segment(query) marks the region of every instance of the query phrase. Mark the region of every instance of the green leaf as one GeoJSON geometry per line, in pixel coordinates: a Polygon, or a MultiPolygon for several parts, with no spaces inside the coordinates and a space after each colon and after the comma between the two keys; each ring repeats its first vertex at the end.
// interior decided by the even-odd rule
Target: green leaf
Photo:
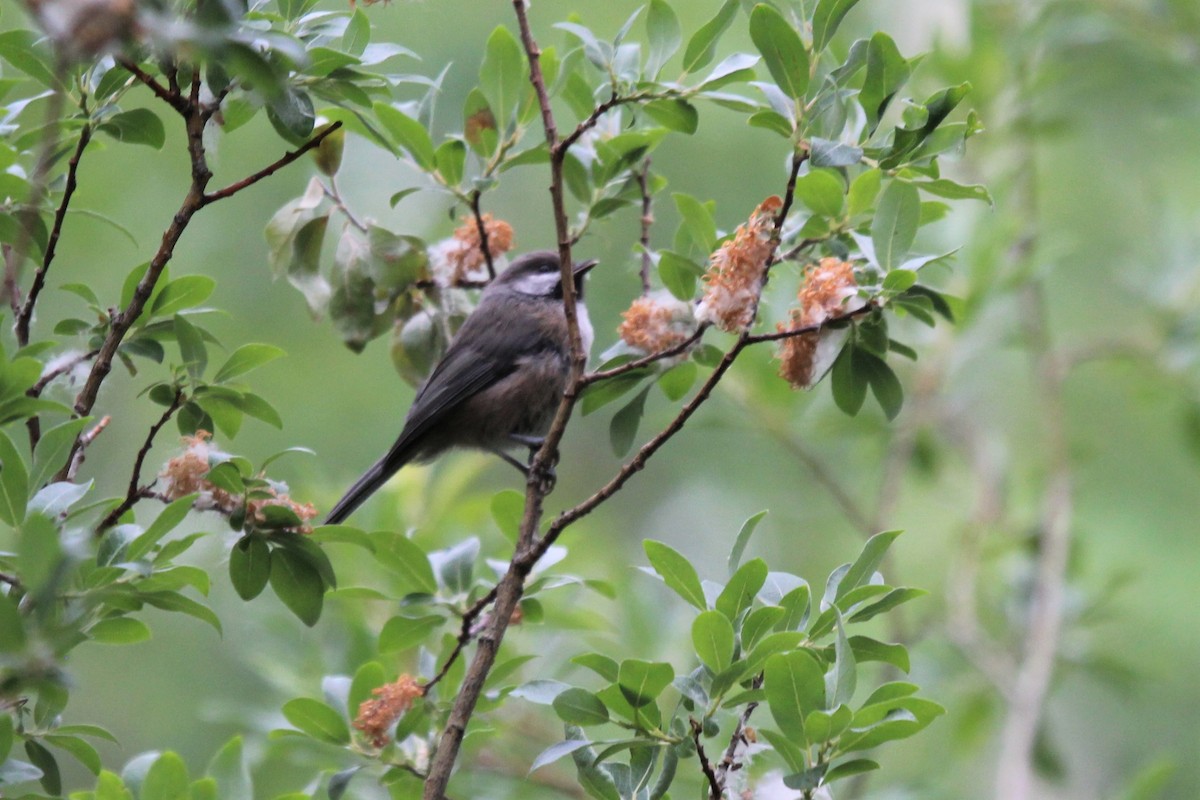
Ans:
{"type": "Polygon", "coordinates": [[[652,80],[657,78],[663,66],[679,48],[682,41],[681,27],[675,12],[666,0],[651,0],[646,20],[647,39],[649,50],[644,76],[652,80]]]}
{"type": "Polygon", "coordinates": [[[60,88],[63,84],[56,76],[52,58],[46,50],[46,40],[30,30],[17,28],[0,34],[0,57],[15,67],[49,88],[60,88]]]}
{"type": "Polygon", "coordinates": [[[210,296],[216,285],[215,279],[202,275],[187,275],[171,281],[164,286],[154,299],[150,312],[151,316],[169,316],[185,309],[200,305],[210,296]]]}
{"type": "Polygon", "coordinates": [[[813,37],[813,48],[816,53],[821,53],[832,38],[841,22],[849,11],[857,4],[858,0],[819,0],[813,15],[812,23],[813,37]]]}
{"type": "Polygon", "coordinates": [[[437,582],[429,559],[424,550],[402,534],[384,531],[371,535],[372,540],[375,545],[376,556],[384,565],[402,578],[410,590],[431,595],[437,591],[437,582]]]}
{"type": "Polygon", "coordinates": [[[620,663],[617,682],[626,701],[636,709],[650,705],[674,679],[674,670],[669,663],[628,659],[620,663]]]}
{"type": "Polygon", "coordinates": [[[708,65],[713,59],[718,41],[732,23],[738,9],[738,0],[725,0],[717,14],[700,28],[689,40],[685,50],[683,65],[684,73],[692,73],[708,65]]]}
{"type": "Polygon", "coordinates": [[[735,636],[733,627],[726,615],[719,611],[704,611],[695,618],[691,631],[693,645],[700,660],[715,674],[722,672],[731,664],[734,650],[735,636]]]}
{"type": "Polygon", "coordinates": [[[699,120],[699,114],[695,107],[685,99],[679,98],[670,98],[651,101],[642,107],[649,116],[661,125],[673,131],[684,133],[690,135],[695,133],[698,128],[699,120]]]}
{"type": "Polygon", "coordinates": [[[613,659],[598,653],[586,653],[571,658],[571,662],[591,670],[609,682],[615,683],[618,678],[619,664],[613,659]]]}
{"type": "Polygon", "coordinates": [[[785,138],[790,138],[795,131],[795,122],[774,111],[765,109],[756,112],[747,119],[747,124],[753,127],[761,128],[775,132],[785,138]]]}
{"type": "Polygon", "coordinates": [[[669,546],[660,542],[648,539],[644,541],[644,548],[652,567],[668,586],[690,604],[703,611],[708,608],[698,575],[695,569],[685,557],[669,546]]]}
{"type": "Polygon", "coordinates": [[[344,51],[355,56],[361,56],[370,40],[371,27],[369,19],[362,9],[358,7],[351,16],[342,37],[341,47],[344,51]]]}
{"type": "Polygon", "coordinates": [[[751,516],[742,524],[728,559],[728,569],[731,576],[736,572],[745,549],[758,525],[767,514],[769,510],[763,510],[751,516]]]}
{"type": "Polygon", "coordinates": [[[899,52],[893,40],[884,33],[879,32],[872,37],[868,45],[866,55],[867,73],[859,98],[868,119],[868,131],[873,132],[894,96],[908,79],[911,73],[911,67],[899,52]]]}
{"type": "Polygon", "coordinates": [[[56,579],[62,577],[60,570],[64,557],[59,528],[52,520],[43,515],[35,513],[27,516],[20,526],[17,557],[17,570],[28,594],[36,597],[56,579]]]}
{"type": "MultiPolygon", "coordinates": [[[[15,601],[7,595],[0,595],[0,653],[18,653],[24,648],[26,640],[23,618],[18,609],[15,601]]],[[[11,746],[11,718],[7,715],[0,715],[0,763],[2,763],[9,746],[11,746]],[[5,745],[5,735],[9,736],[5,745]]]]}
{"type": "MultiPolygon", "coordinates": [[[[33,470],[29,479],[29,486],[38,487],[44,485],[57,470],[61,468],[77,436],[86,428],[93,418],[86,417],[68,421],[44,431],[34,451],[33,470]]],[[[4,455],[0,451],[0,469],[3,469],[4,455]]],[[[2,514],[3,501],[0,497],[0,519],[5,519],[2,514]]],[[[0,487],[4,479],[0,476],[0,487]]],[[[4,491],[0,488],[0,495],[4,491]]]]}
{"type": "Polygon", "coordinates": [[[526,87],[526,66],[522,47],[510,31],[505,26],[498,26],[493,30],[486,43],[483,61],[480,70],[480,87],[502,129],[508,124],[526,87]]]}
{"type": "Polygon", "coordinates": [[[273,97],[269,98],[266,110],[268,119],[278,134],[283,138],[294,144],[301,145],[312,134],[315,123],[315,113],[312,100],[308,93],[294,86],[285,84],[280,92],[273,97]]]}
{"type": "Polygon", "coordinates": [[[463,177],[466,154],[466,145],[459,139],[449,139],[437,148],[435,155],[437,170],[447,184],[452,187],[458,186],[463,177]]]}
{"type": "Polygon", "coordinates": [[[154,546],[168,533],[177,527],[186,518],[197,495],[187,495],[173,501],[163,508],[155,519],[147,529],[130,543],[127,550],[126,557],[129,561],[137,560],[147,555],[154,546]]]}
{"type": "Polygon", "coordinates": [[[581,688],[573,687],[562,692],[555,697],[552,704],[557,716],[567,723],[585,726],[600,724],[609,721],[608,709],[593,693],[581,688]]]}
{"type": "Polygon", "coordinates": [[[43,737],[44,742],[65,751],[70,754],[94,775],[99,775],[102,767],[100,756],[95,747],[83,739],[75,736],[56,734],[48,734],[43,737]]]}
{"type": "Polygon", "coordinates": [[[844,208],[845,196],[845,187],[837,173],[829,169],[815,169],[797,179],[795,187],[796,196],[814,213],[834,218],[840,217],[844,208]]]}
{"type": "Polygon", "coordinates": [[[379,635],[378,651],[382,654],[401,652],[421,644],[427,637],[445,622],[444,617],[429,615],[416,618],[401,616],[394,616],[385,623],[379,635]]]}
{"type": "Polygon", "coordinates": [[[764,668],[764,688],[772,715],[783,733],[792,741],[798,743],[806,741],[804,719],[810,711],[824,708],[825,684],[821,668],[815,658],[806,651],[799,650],[788,653],[776,653],[767,659],[764,668]]]}
{"type": "Polygon", "coordinates": [[[165,129],[163,123],[154,112],[146,108],[140,108],[121,112],[107,118],[97,128],[115,139],[126,143],[147,145],[159,150],[165,145],[165,129]]]}
{"type": "Polygon", "coordinates": [[[263,592],[271,575],[271,551],[261,536],[243,536],[229,553],[229,581],[242,600],[252,600],[263,592]]]}
{"type": "Polygon", "coordinates": [[[756,727],[759,734],[763,736],[780,756],[791,770],[798,772],[804,769],[807,761],[805,750],[793,742],[790,738],[779,732],[764,728],[756,727]]]}
{"type": "Polygon", "coordinates": [[[882,174],[878,168],[872,168],[861,173],[851,182],[848,194],[848,214],[853,217],[863,213],[873,206],[876,198],[881,188],[882,174]]]}
{"type": "Polygon", "coordinates": [[[863,149],[858,146],[812,136],[809,141],[811,149],[810,164],[815,167],[831,167],[838,168],[852,166],[859,163],[863,156],[863,149]]]}
{"type": "Polygon", "coordinates": [[[667,399],[673,402],[679,401],[689,392],[698,376],[698,368],[694,362],[684,361],[671,367],[658,378],[657,382],[667,399]]]}
{"type": "Polygon", "coordinates": [[[195,382],[200,380],[207,366],[207,349],[200,331],[181,315],[177,314],[173,316],[173,323],[182,359],[190,376],[195,382]]]}
{"type": "Polygon", "coordinates": [[[214,628],[218,634],[222,634],[222,627],[219,619],[212,610],[200,603],[177,592],[171,591],[161,591],[163,592],[141,593],[138,598],[149,604],[161,609],[183,613],[205,622],[214,628]]]}
{"type": "Polygon", "coordinates": [[[658,272],[663,284],[675,298],[690,302],[695,296],[698,277],[703,273],[703,269],[686,257],[673,252],[664,250],[659,253],[658,272]]]}
{"type": "Polygon", "coordinates": [[[350,734],[346,722],[339,713],[323,702],[310,698],[293,698],[283,705],[282,712],[287,721],[297,728],[315,739],[333,744],[344,745],[350,743],[350,734]]]}
{"type": "Polygon", "coordinates": [[[798,33],[779,11],[772,6],[760,2],[750,13],[749,30],[752,41],[761,54],[774,81],[785,94],[798,101],[803,98],[807,90],[809,78],[809,66],[808,53],[798,33]]]}
{"type": "Polygon", "coordinates": [[[834,400],[840,410],[850,416],[856,416],[865,401],[868,386],[866,375],[855,369],[855,354],[858,350],[849,342],[839,353],[831,369],[831,387],[834,400]]]}
{"type": "MultiPolygon", "coordinates": [[[[533,761],[528,773],[534,772],[534,771],[578,750],[588,747],[592,743],[587,739],[575,739],[571,738],[551,746],[542,751],[533,761]]],[[[608,795],[601,795],[602,798],[608,795]]]]}
{"type": "Polygon", "coordinates": [[[982,185],[971,185],[961,184],[945,178],[932,180],[915,182],[914,186],[931,194],[950,199],[958,199],[979,200],[994,206],[994,202],[987,188],[982,185]]]}
{"type": "Polygon", "coordinates": [[[748,651],[753,648],[755,644],[784,618],[786,612],[783,608],[775,606],[768,606],[755,609],[747,615],[741,626],[741,642],[743,651],[748,651]]]}
{"type": "Polygon", "coordinates": [[[865,544],[861,553],[844,574],[839,582],[834,600],[840,600],[851,590],[870,581],[894,541],[903,532],[899,530],[892,530],[873,535],[865,544]]]}
{"type": "Polygon", "coordinates": [[[878,661],[890,664],[903,672],[908,673],[910,669],[910,661],[907,649],[903,645],[886,643],[864,636],[850,636],[849,643],[857,662],[878,661]]]}
{"type": "Polygon", "coordinates": [[[865,375],[867,382],[889,421],[894,419],[902,408],[903,400],[903,389],[899,380],[891,368],[884,360],[861,348],[855,348],[853,356],[855,371],[865,375]]]}
{"type": "Polygon", "coordinates": [[[383,102],[376,102],[373,107],[375,114],[395,141],[408,152],[420,167],[428,171],[435,168],[436,158],[432,140],[426,128],[419,122],[393,106],[383,102]]]}
{"type": "MultiPolygon", "coordinates": [[[[707,253],[714,249],[717,238],[716,223],[711,209],[708,204],[702,203],[693,196],[683,193],[673,193],[672,198],[683,220],[683,224],[691,237],[699,246],[701,250],[707,253]]],[[[690,294],[689,296],[681,299],[691,299],[690,294]]]]}
{"type": "Polygon", "coordinates": [[[845,633],[841,614],[835,605],[833,609],[837,634],[835,640],[835,661],[825,677],[826,687],[827,708],[834,708],[845,703],[849,703],[855,691],[857,680],[857,667],[853,651],[845,633]]]}
{"type": "Polygon", "coordinates": [[[57,761],[52,753],[36,740],[26,739],[24,748],[31,763],[42,772],[39,780],[43,789],[51,795],[59,795],[62,791],[60,770],[57,761]]]}
{"type": "Polygon", "coordinates": [[[319,620],[323,605],[325,584],[316,568],[298,552],[285,548],[278,548],[271,554],[269,582],[278,597],[302,622],[311,627],[319,620]]]}
{"type": "Polygon", "coordinates": [[[214,383],[225,383],[285,355],[283,350],[272,345],[257,343],[252,343],[241,346],[233,352],[217,372],[213,379],[214,383]]]}
{"type": "Polygon", "coordinates": [[[130,644],[145,641],[151,638],[151,632],[148,626],[140,620],[128,617],[114,617],[99,621],[87,631],[88,636],[94,641],[105,644],[130,644]]]}
{"type": "Polygon", "coordinates": [[[914,599],[928,595],[926,591],[919,589],[902,587],[891,590],[880,600],[853,613],[849,621],[854,623],[866,621],[897,606],[914,599]]]}
{"type": "Polygon", "coordinates": [[[643,415],[645,402],[651,387],[647,386],[631,401],[614,415],[610,424],[610,441],[614,454],[618,457],[624,456],[632,446],[643,415]]]}
{"type": "Polygon", "coordinates": [[[889,271],[901,264],[909,251],[916,235],[920,214],[919,192],[914,185],[894,179],[883,192],[871,228],[871,236],[879,266],[885,271],[889,271]]]}
{"type": "Polygon", "coordinates": [[[350,716],[356,716],[362,703],[369,701],[373,698],[373,691],[387,683],[387,678],[384,668],[381,663],[373,661],[361,665],[355,673],[350,686],[347,698],[347,710],[350,716]]]}
{"type": "Polygon", "coordinates": [[[491,511],[493,519],[505,537],[515,545],[519,537],[520,527],[524,515],[525,501],[524,493],[513,490],[504,490],[494,495],[491,502],[491,511]]]}
{"type": "Polygon", "coordinates": [[[866,759],[853,759],[839,764],[828,770],[824,778],[824,783],[828,784],[840,779],[879,769],[879,763],[866,759]]]}
{"type": "Polygon", "coordinates": [[[20,525],[25,518],[27,504],[29,496],[29,475],[23,458],[8,434],[0,429],[0,519],[14,527],[20,525]]]}
{"type": "Polygon", "coordinates": [[[745,609],[750,607],[766,580],[769,568],[763,559],[754,559],[745,563],[736,571],[715,602],[716,609],[722,613],[733,623],[745,609]]]}

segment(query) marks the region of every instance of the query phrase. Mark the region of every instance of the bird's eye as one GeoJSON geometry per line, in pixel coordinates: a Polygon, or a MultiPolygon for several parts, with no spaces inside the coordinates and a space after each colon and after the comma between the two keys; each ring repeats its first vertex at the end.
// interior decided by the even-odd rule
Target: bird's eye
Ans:
{"type": "Polygon", "coordinates": [[[545,273],[555,272],[559,271],[557,265],[551,262],[547,261],[541,265],[541,271],[545,273]]]}

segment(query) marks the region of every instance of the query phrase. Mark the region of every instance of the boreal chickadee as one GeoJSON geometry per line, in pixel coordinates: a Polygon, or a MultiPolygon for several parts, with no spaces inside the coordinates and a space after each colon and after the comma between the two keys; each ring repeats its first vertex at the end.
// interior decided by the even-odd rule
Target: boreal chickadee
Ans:
{"type": "MultiPolygon", "coordinates": [[[[486,287],[475,310],[465,321],[445,353],[417,393],[399,437],[386,454],[365,473],[336,504],[326,519],[326,524],[340,523],[406,463],[431,460],[452,447],[465,447],[489,450],[525,472],[525,466],[504,451],[520,444],[535,450],[549,429],[568,379],[570,352],[569,333],[562,301],[563,293],[559,255],[550,251],[537,251],[519,257],[486,287]]],[[[577,317],[584,351],[591,349],[593,331],[583,299],[583,277],[597,262],[587,260],[573,265],[577,317]]]]}

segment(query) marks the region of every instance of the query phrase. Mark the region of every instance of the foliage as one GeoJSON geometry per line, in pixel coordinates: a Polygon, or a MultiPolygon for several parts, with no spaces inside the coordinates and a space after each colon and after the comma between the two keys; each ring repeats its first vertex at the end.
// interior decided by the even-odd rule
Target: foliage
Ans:
{"type": "MultiPolygon", "coordinates": [[[[146,753],[110,771],[93,742],[113,739],[101,726],[64,723],[70,691],[69,658],[78,646],[139,643],[153,635],[147,607],[186,614],[222,631],[222,622],[205,601],[220,573],[187,563],[204,534],[192,510],[218,512],[233,591],[252,602],[268,587],[304,625],[315,626],[332,598],[358,609],[352,628],[369,642],[313,686],[268,701],[289,725],[264,737],[273,749],[314,756],[299,787],[279,797],[417,797],[450,771],[434,760],[456,731],[469,737],[457,782],[478,786],[471,757],[495,720],[529,709],[563,728],[563,738],[523,764],[535,776],[571,765],[578,790],[598,798],[656,798],[698,790],[718,800],[779,774],[789,796],[814,797],[878,767],[875,747],[918,734],[944,711],[895,673],[910,671],[909,648],[879,630],[922,590],[886,584],[880,570],[898,531],[874,534],[854,560],[832,571],[818,597],[805,579],[744,555],[761,513],[735,535],[724,582],[703,580],[704,561],[647,538],[644,584],[658,579],[689,609],[683,654],[623,656],[571,637],[573,657],[547,668],[571,681],[528,677],[531,658],[503,639],[508,624],[565,634],[560,589],[613,600],[618,590],[585,569],[561,569],[563,530],[617,493],[712,394],[745,350],[777,345],[782,380],[810,390],[828,373],[833,404],[849,417],[862,414],[869,394],[889,421],[905,404],[895,356],[914,360],[929,345],[918,325],[973,318],[974,307],[935,288],[931,267],[948,259],[927,232],[950,212],[948,201],[993,201],[989,190],[942,169],[983,126],[962,104],[971,88],[947,68],[947,87],[906,98],[922,56],[905,55],[884,31],[845,43],[839,31],[857,1],[713,3],[697,26],[666,0],[653,0],[604,34],[576,14],[563,21],[535,20],[537,45],[523,3],[481,43],[477,79],[460,93],[439,64],[406,73],[417,53],[376,38],[366,8],[319,9],[315,2],[158,4],[97,3],[73,17],[52,1],[28,4],[31,24],[2,33],[0,231],[14,332],[0,350],[0,519],[6,527],[0,561],[0,783],[35,796],[64,796],[64,752],[96,778],[76,799],[256,797],[242,735],[227,741],[201,776],[173,751],[146,753]],[[265,220],[269,264],[354,352],[387,335],[396,371],[412,384],[423,380],[513,243],[500,184],[533,175],[552,184],[560,252],[586,247],[639,212],[640,238],[625,261],[604,267],[641,279],[620,334],[593,371],[575,376],[582,416],[612,406],[608,436],[618,457],[635,451],[608,485],[539,529],[543,489],[495,494],[489,506],[499,539],[447,514],[419,530],[312,526],[315,510],[268,473],[278,454],[259,461],[219,449],[251,420],[282,428],[282,415],[245,377],[284,354],[271,343],[241,343],[220,359],[208,303],[217,284],[209,275],[172,275],[169,266],[192,218],[309,155],[314,173],[305,190],[265,220]],[[64,230],[72,224],[81,163],[101,145],[185,150],[189,173],[161,243],[128,272],[116,297],[76,281],[58,287],[82,301],[75,312],[47,321],[36,314],[64,230]],[[754,163],[777,187],[754,211],[697,194],[660,158],[687,137],[704,137],[718,108],[775,137],[779,159],[754,163]],[[379,146],[419,181],[391,196],[391,205],[447,204],[458,229],[438,242],[360,212],[337,184],[347,151],[379,146]],[[118,468],[84,461],[108,421],[100,387],[124,380],[158,408],[118,468]],[[233,132],[261,117],[277,132],[283,156],[215,190],[210,155],[233,132]],[[676,416],[655,435],[639,440],[652,385],[658,385],[676,416]],[[159,472],[147,458],[171,421],[187,443],[159,472]],[[125,494],[96,500],[88,468],[129,473],[125,494]],[[361,557],[376,567],[371,585],[340,586],[335,573],[361,557]],[[652,228],[655,205],[678,220],[673,229],[652,228]],[[752,52],[727,52],[734,31],[752,52]]],[[[1134,785],[1148,797],[1166,778],[1160,766],[1134,785]]]]}

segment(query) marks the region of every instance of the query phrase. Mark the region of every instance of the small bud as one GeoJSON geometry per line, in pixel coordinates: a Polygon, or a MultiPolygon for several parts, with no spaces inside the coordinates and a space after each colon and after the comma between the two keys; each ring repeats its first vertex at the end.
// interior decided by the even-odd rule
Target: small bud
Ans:
{"type": "MultiPolygon", "coordinates": [[[[325,136],[312,153],[318,169],[324,174],[330,177],[335,176],[341,166],[345,142],[345,127],[336,130],[325,136]]],[[[319,128],[328,121],[318,120],[317,127],[319,128]]]]}

